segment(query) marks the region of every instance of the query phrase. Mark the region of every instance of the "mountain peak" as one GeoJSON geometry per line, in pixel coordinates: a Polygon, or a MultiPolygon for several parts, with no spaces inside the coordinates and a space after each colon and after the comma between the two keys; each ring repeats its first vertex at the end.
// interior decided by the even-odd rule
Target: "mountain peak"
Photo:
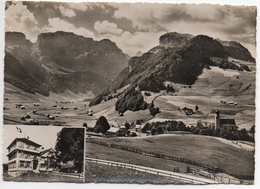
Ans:
{"type": "Polygon", "coordinates": [[[242,45],[238,42],[236,41],[223,41],[219,39],[217,39],[224,47],[227,55],[236,59],[242,60],[246,61],[255,62],[255,60],[252,56],[250,52],[242,45]]]}
{"type": "Polygon", "coordinates": [[[18,32],[6,32],[5,35],[5,40],[8,46],[9,45],[15,44],[26,45],[31,45],[31,44],[30,40],[26,39],[26,37],[24,33],[18,32]]]}
{"type": "Polygon", "coordinates": [[[167,33],[161,36],[159,39],[160,46],[170,47],[183,45],[186,42],[193,37],[192,35],[188,34],[182,34],[175,32],[170,32],[168,33],[167,33]]]}

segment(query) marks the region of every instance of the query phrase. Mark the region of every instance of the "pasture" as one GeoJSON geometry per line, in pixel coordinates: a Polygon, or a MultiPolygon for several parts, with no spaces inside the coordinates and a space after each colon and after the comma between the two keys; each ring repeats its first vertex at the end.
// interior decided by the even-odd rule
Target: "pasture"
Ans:
{"type": "MultiPolygon", "coordinates": [[[[116,144],[121,146],[133,148],[146,151],[147,152],[152,152],[170,156],[172,156],[189,159],[193,161],[200,162],[216,167],[220,167],[230,173],[235,175],[254,176],[254,152],[239,149],[220,141],[216,139],[198,135],[193,135],[160,135],[151,137],[133,138],[102,138],[102,141],[111,144],[116,144]]],[[[104,147],[100,145],[96,146],[92,144],[87,143],[86,148],[86,153],[91,155],[100,155],[117,158],[126,159],[135,159],[138,155],[138,159],[142,159],[145,163],[151,161],[156,164],[160,166],[164,165],[182,166],[178,162],[172,161],[171,163],[167,161],[165,164],[163,159],[158,160],[157,158],[140,155],[134,153],[121,150],[117,149],[113,149],[108,147],[104,147]],[[117,152],[113,151],[117,150],[117,152]]],[[[93,140],[101,140],[99,139],[90,139],[93,140]]]]}
{"type": "Polygon", "coordinates": [[[182,183],[171,178],[166,177],[138,171],[129,169],[125,169],[121,167],[117,167],[105,165],[98,164],[94,163],[86,162],[86,177],[85,182],[104,183],[125,183],[152,184],[182,184],[182,183]]]}

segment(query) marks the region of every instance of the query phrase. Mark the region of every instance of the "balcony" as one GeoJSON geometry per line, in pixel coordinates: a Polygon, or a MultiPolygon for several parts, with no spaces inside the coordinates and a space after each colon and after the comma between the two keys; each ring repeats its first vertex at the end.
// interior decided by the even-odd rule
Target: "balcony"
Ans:
{"type": "Polygon", "coordinates": [[[38,148],[36,150],[28,148],[21,147],[17,146],[19,147],[13,148],[13,150],[8,153],[7,156],[8,156],[12,153],[17,150],[20,151],[31,152],[36,154],[40,154],[40,152],[38,148]]]}

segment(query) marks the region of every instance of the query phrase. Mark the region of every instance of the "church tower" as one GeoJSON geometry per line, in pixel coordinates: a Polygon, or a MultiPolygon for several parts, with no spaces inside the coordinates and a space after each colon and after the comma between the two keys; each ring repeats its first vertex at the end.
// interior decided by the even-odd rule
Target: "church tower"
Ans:
{"type": "Polygon", "coordinates": [[[219,129],[220,127],[220,113],[218,109],[217,109],[215,113],[215,130],[219,129]]]}

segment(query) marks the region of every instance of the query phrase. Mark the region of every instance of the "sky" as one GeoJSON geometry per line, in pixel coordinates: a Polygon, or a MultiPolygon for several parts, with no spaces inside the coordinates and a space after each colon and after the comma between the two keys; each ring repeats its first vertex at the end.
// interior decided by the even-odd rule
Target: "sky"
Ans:
{"type": "Polygon", "coordinates": [[[20,126],[7,125],[3,126],[3,149],[2,147],[3,152],[2,154],[3,158],[3,162],[7,162],[8,161],[6,156],[8,152],[6,148],[7,148],[10,143],[16,138],[25,138],[29,137],[29,139],[41,145],[46,149],[51,148],[55,148],[56,141],[58,132],[60,132],[62,128],[63,127],[47,126],[27,126],[23,125],[21,126],[20,126]],[[17,127],[22,130],[21,134],[17,129],[16,126],[17,127]]]}
{"type": "Polygon", "coordinates": [[[97,40],[107,38],[116,43],[118,47],[131,56],[135,55],[138,51],[145,52],[158,45],[160,36],[168,32],[188,33],[194,35],[204,34],[211,37],[229,41],[234,40],[239,42],[248,49],[255,58],[256,47],[256,6],[242,6],[199,4],[173,4],[165,3],[161,4],[155,3],[111,3],[85,2],[77,3],[55,2],[7,2],[5,9],[5,31],[13,31],[22,32],[33,42],[37,41],[37,36],[41,33],[47,32],[64,31],[70,32],[97,40]]]}

